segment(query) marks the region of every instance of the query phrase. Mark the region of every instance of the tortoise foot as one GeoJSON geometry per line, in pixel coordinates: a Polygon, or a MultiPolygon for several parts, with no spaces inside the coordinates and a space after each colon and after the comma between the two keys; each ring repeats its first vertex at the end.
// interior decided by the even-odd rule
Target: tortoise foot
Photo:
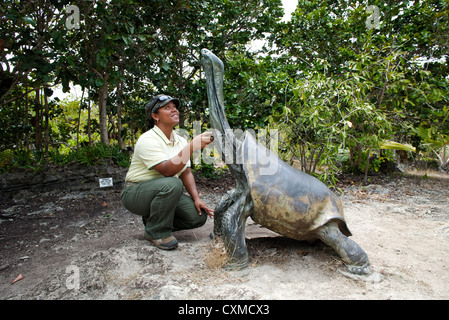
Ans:
{"type": "Polygon", "coordinates": [[[248,259],[247,257],[240,260],[232,260],[227,263],[224,267],[225,270],[228,271],[238,271],[244,269],[248,267],[248,259]]]}
{"type": "Polygon", "coordinates": [[[349,265],[347,264],[345,265],[348,271],[353,274],[360,275],[367,275],[372,273],[371,267],[369,262],[368,262],[363,265],[349,265]]]}

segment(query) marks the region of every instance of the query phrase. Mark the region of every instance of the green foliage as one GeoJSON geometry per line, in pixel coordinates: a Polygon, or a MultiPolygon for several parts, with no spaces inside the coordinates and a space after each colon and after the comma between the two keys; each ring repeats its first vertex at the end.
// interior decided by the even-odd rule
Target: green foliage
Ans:
{"type": "MultiPolygon", "coordinates": [[[[445,13],[448,8],[448,1],[377,1],[368,2],[331,0],[323,1],[300,1],[290,22],[278,26],[278,34],[272,37],[280,53],[300,70],[293,83],[293,93],[282,112],[275,113],[268,121],[272,126],[278,126],[286,137],[283,150],[286,158],[297,159],[304,171],[314,172],[317,167],[325,167],[327,176],[335,176],[341,169],[360,172],[379,169],[379,161],[390,160],[391,156],[383,156],[379,149],[385,141],[392,140],[424,148],[431,146],[414,137],[416,127],[423,121],[430,123],[444,134],[449,134],[449,129],[443,120],[448,101],[448,81],[447,44],[440,41],[442,36],[447,38],[448,21],[445,13]],[[371,13],[366,10],[368,4],[377,6],[379,10],[379,25],[375,28],[368,28],[366,23],[371,13]],[[429,58],[429,62],[421,63],[429,58]]],[[[434,140],[445,141],[444,136],[440,136],[434,140]]]]}
{"type": "MultiPolygon", "coordinates": [[[[294,96],[289,102],[289,106],[284,107],[283,112],[269,117],[270,125],[281,124],[279,128],[284,134],[285,158],[298,159],[302,170],[313,174],[318,167],[327,167],[324,173],[320,174],[334,181],[336,175],[341,171],[341,162],[339,165],[339,154],[346,149],[350,149],[350,166],[354,169],[361,169],[371,150],[379,148],[379,142],[387,138],[391,132],[392,124],[382,109],[376,108],[375,104],[368,99],[372,85],[368,78],[373,76],[368,69],[372,64],[365,58],[366,65],[350,70],[342,77],[334,77],[330,80],[323,71],[327,69],[329,65],[326,60],[320,60],[316,62],[316,70],[307,73],[305,77],[294,84],[293,92],[294,96]]],[[[385,69],[374,69],[374,75],[378,72],[382,73],[385,69]]],[[[382,68],[382,64],[378,62],[376,68],[382,68]]],[[[352,65],[356,62],[349,61],[348,65],[352,65]]]]}
{"type": "Polygon", "coordinates": [[[213,165],[214,164],[207,163],[206,164],[202,159],[200,164],[195,164],[193,168],[194,171],[199,172],[201,177],[211,179],[215,179],[218,177],[220,170],[213,165]]]}
{"type": "Polygon", "coordinates": [[[285,102],[285,97],[290,95],[291,91],[288,86],[291,81],[288,68],[282,65],[282,62],[272,58],[271,56],[259,57],[255,52],[230,52],[226,57],[226,70],[224,88],[224,94],[226,98],[226,108],[228,120],[232,128],[246,129],[250,128],[263,127],[267,117],[277,110],[282,110],[285,102]]]}
{"type": "MultiPolygon", "coordinates": [[[[360,172],[377,171],[384,162],[393,160],[392,148],[412,150],[413,156],[436,157],[443,168],[448,162],[449,66],[449,0],[400,1],[388,0],[300,0],[290,22],[283,22],[281,0],[217,1],[184,0],[175,2],[164,0],[79,1],[80,29],[70,29],[65,25],[67,1],[6,1],[0,2],[0,35],[2,50],[0,54],[0,125],[3,129],[0,141],[2,171],[12,167],[40,168],[43,163],[64,164],[76,161],[90,166],[103,157],[127,167],[129,156],[123,149],[134,144],[137,137],[145,130],[144,105],[155,93],[166,93],[181,98],[180,128],[196,120],[207,126],[208,117],[205,85],[198,61],[202,47],[210,49],[222,59],[225,65],[224,97],[229,121],[233,128],[245,129],[270,128],[280,130],[280,156],[332,185],[341,170],[360,172]],[[81,86],[84,98],[60,101],[54,94],[58,85],[67,93],[73,85],[81,86]],[[368,4],[378,8],[378,25],[369,28],[372,11],[367,11],[368,4]],[[268,40],[259,51],[248,50],[248,45],[255,41],[268,40]]],[[[214,168],[203,164],[205,175],[214,175],[214,168]]]]}
{"type": "Polygon", "coordinates": [[[29,169],[37,172],[48,166],[63,166],[74,163],[90,166],[97,164],[102,164],[106,159],[110,159],[114,163],[122,167],[129,167],[131,159],[131,155],[127,150],[123,150],[117,145],[107,146],[101,143],[96,143],[92,146],[83,146],[77,149],[69,150],[67,152],[56,149],[49,150],[48,160],[44,161],[42,156],[39,152],[28,150],[5,150],[0,155],[0,173],[2,173],[16,169],[29,169]]]}
{"type": "Polygon", "coordinates": [[[449,134],[444,134],[439,131],[437,127],[433,126],[434,127],[424,128],[422,125],[417,128],[412,128],[412,131],[418,135],[423,141],[423,146],[428,147],[437,157],[439,164],[440,168],[445,169],[449,166],[449,134]]]}
{"type": "Polygon", "coordinates": [[[107,146],[101,143],[95,143],[92,147],[88,146],[83,146],[73,152],[68,154],[67,160],[76,162],[90,166],[96,163],[102,163],[106,159],[111,159],[115,163],[120,166],[125,167],[129,167],[130,161],[130,157],[129,153],[125,150],[121,150],[119,146],[115,145],[111,146],[107,146]]]}
{"type": "MultiPolygon", "coordinates": [[[[59,123],[59,132],[67,139],[73,139],[73,127],[77,128],[77,134],[87,134],[90,142],[95,139],[92,130],[97,130],[101,141],[107,146],[113,138],[124,148],[124,138],[133,141],[133,137],[144,130],[143,104],[155,93],[167,93],[178,97],[182,100],[181,117],[181,128],[186,120],[198,120],[198,113],[204,113],[206,92],[198,78],[200,50],[205,47],[223,55],[228,51],[235,51],[251,41],[265,38],[267,33],[274,29],[282,14],[281,0],[219,1],[205,1],[191,0],[174,2],[165,0],[147,1],[130,0],[112,1],[83,1],[75,4],[80,10],[80,29],[71,29],[66,26],[68,1],[55,1],[41,0],[32,2],[8,0],[0,4],[1,11],[8,14],[0,18],[1,39],[6,41],[5,51],[1,56],[1,78],[8,79],[8,86],[0,92],[0,120],[7,114],[9,123],[20,123],[22,130],[13,130],[3,137],[2,148],[21,147],[29,148],[32,143],[39,150],[51,149],[52,132],[46,132],[49,119],[44,101],[52,95],[44,89],[61,85],[64,92],[69,92],[71,84],[81,86],[89,101],[87,108],[83,102],[79,107],[92,112],[91,106],[95,105],[99,111],[91,116],[86,125],[59,123]],[[29,92],[36,92],[36,104],[32,99],[29,92]]],[[[49,111],[58,106],[57,102],[49,111]]]]}

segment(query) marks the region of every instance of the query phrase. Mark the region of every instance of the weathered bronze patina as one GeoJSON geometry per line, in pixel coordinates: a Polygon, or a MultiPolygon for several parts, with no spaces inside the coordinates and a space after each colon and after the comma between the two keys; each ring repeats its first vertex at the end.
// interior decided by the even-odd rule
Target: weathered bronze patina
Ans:
{"type": "Polygon", "coordinates": [[[222,236],[230,261],[230,268],[245,268],[248,264],[248,256],[245,240],[245,224],[249,215],[257,223],[269,229],[292,239],[312,241],[319,239],[333,248],[339,254],[349,271],[356,274],[366,274],[371,272],[368,257],[358,244],[348,238],[351,234],[346,224],[341,203],[338,197],[333,193],[319,180],[294,168],[281,160],[272,152],[257,142],[253,136],[246,132],[242,139],[238,139],[233,133],[226,119],[223,97],[223,73],[224,69],[222,61],[207,49],[203,49],[201,62],[205,70],[211,123],[214,129],[215,144],[222,158],[227,164],[236,181],[236,187],[224,196],[215,209],[214,234],[222,236]]]}

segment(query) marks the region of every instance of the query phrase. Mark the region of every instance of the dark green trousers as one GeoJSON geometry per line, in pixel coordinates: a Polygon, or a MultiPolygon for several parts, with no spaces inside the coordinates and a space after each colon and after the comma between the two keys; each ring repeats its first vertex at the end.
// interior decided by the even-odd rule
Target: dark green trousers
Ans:
{"type": "Polygon", "coordinates": [[[135,214],[142,216],[145,224],[145,231],[148,236],[153,239],[158,239],[170,237],[173,231],[197,228],[205,224],[207,215],[204,211],[200,216],[196,209],[192,198],[183,194],[183,186],[182,182],[179,178],[171,177],[163,177],[142,182],[132,186],[125,187],[122,192],[121,197],[123,203],[126,209],[135,214]]]}

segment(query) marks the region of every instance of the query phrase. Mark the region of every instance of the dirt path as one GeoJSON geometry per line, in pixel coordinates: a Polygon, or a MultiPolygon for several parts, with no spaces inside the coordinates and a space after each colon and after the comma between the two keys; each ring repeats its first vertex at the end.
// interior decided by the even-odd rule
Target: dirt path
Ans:
{"type": "MultiPolygon", "coordinates": [[[[249,218],[246,234],[251,267],[241,271],[226,271],[211,266],[220,257],[221,249],[209,237],[213,224],[213,219],[197,230],[175,232],[180,244],[178,250],[167,252],[156,249],[143,238],[141,220],[124,209],[119,200],[119,191],[90,193],[42,194],[37,195],[26,192],[0,205],[0,299],[449,299],[449,174],[438,174],[425,179],[420,174],[401,178],[377,180],[363,187],[358,184],[343,187],[342,199],[348,224],[354,239],[368,254],[374,270],[373,276],[363,279],[347,276],[340,260],[333,250],[319,242],[312,244],[286,239],[255,224],[249,218]],[[10,284],[19,275],[23,276],[22,280],[10,284]]],[[[200,184],[200,193],[209,206],[215,206],[224,190],[219,183],[214,185],[200,184]]]]}

